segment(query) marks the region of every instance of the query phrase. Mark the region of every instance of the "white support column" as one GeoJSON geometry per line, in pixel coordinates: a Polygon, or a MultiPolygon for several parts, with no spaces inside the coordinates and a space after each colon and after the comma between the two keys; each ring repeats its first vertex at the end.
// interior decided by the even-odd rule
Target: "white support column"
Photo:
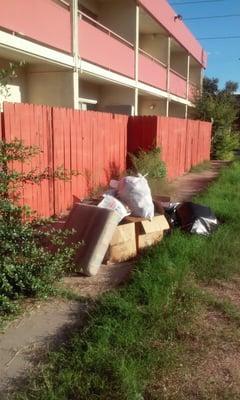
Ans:
{"type": "Polygon", "coordinates": [[[168,40],[168,46],[167,63],[167,91],[169,94],[170,88],[170,74],[171,58],[171,38],[169,35],[168,40]]]}
{"type": "Polygon", "coordinates": [[[139,67],[139,6],[137,3],[136,8],[136,26],[135,45],[135,80],[136,84],[135,93],[135,98],[134,111],[135,115],[138,115],[138,98],[139,94],[138,87],[139,67]]]}
{"type": "Polygon", "coordinates": [[[169,99],[169,97],[166,102],[166,117],[170,116],[169,115],[169,101],[170,103],[169,99]]]}
{"type": "Polygon", "coordinates": [[[71,14],[72,36],[72,52],[74,61],[73,78],[73,108],[78,110],[79,106],[79,83],[78,62],[79,51],[78,46],[78,0],[72,0],[71,5],[71,14]]]}
{"type": "Polygon", "coordinates": [[[190,80],[189,82],[190,76],[190,56],[188,53],[187,66],[187,91],[186,89],[187,96],[187,100],[189,100],[189,90],[190,80]]]}
{"type": "MultiPolygon", "coordinates": [[[[169,35],[168,40],[167,57],[167,89],[168,95],[170,92],[170,75],[171,57],[171,38],[169,35]]],[[[167,98],[166,107],[166,115],[168,118],[169,114],[169,106],[170,100],[171,99],[167,98]]]]}
{"type": "Polygon", "coordinates": [[[204,68],[201,68],[201,72],[200,85],[200,93],[202,96],[203,88],[203,84],[204,72],[204,68]]]}
{"type": "Polygon", "coordinates": [[[188,105],[185,105],[185,119],[187,119],[188,115],[188,105]]]}
{"type": "MultiPolygon", "coordinates": [[[[186,81],[187,88],[186,92],[187,100],[189,100],[189,90],[190,86],[189,88],[190,82],[189,83],[190,73],[190,56],[188,53],[187,64],[187,83],[186,81]]],[[[186,105],[185,108],[185,119],[187,119],[188,115],[188,105],[186,105]]]]}

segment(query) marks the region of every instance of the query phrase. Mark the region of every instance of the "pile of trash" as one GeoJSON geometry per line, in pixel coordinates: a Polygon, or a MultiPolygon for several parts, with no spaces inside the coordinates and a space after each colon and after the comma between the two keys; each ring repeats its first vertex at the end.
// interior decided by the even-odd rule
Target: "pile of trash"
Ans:
{"type": "Polygon", "coordinates": [[[89,276],[96,275],[102,263],[113,263],[125,261],[133,258],[144,249],[157,243],[163,238],[164,233],[175,227],[179,227],[185,231],[204,235],[208,235],[216,229],[218,222],[215,216],[209,208],[189,202],[183,203],[170,203],[170,197],[152,196],[146,177],[139,174],[138,176],[126,176],[118,181],[111,180],[109,189],[96,204],[85,202],[75,204],[69,215],[65,225],[66,229],[74,230],[72,241],[84,243],[78,250],[75,261],[80,271],[89,276]]]}

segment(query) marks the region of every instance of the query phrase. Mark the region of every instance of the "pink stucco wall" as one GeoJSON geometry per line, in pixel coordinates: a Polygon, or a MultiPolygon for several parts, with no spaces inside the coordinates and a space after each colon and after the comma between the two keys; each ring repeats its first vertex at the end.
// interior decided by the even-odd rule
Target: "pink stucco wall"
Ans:
{"type": "Polygon", "coordinates": [[[207,62],[207,56],[200,44],[193,35],[187,27],[185,26],[184,21],[174,20],[174,16],[176,16],[176,13],[166,0],[140,0],[139,3],[171,34],[188,52],[200,63],[205,67],[207,62]]]}
{"type": "Polygon", "coordinates": [[[187,83],[185,79],[180,76],[176,73],[172,71],[170,71],[170,93],[174,94],[183,98],[186,98],[187,90],[187,83]]]}
{"type": "Polygon", "coordinates": [[[129,77],[134,78],[134,48],[130,46],[113,35],[109,32],[100,29],[98,26],[94,26],[93,24],[82,19],[79,19],[79,51],[82,58],[113,71],[118,72],[129,77]]]}
{"type": "Polygon", "coordinates": [[[70,11],[61,5],[52,0],[2,0],[0,12],[0,26],[12,32],[15,32],[37,41],[51,46],[66,52],[71,52],[71,24],[70,11]]]}
{"type": "Polygon", "coordinates": [[[146,83],[163,90],[166,90],[167,84],[167,72],[166,67],[165,67],[143,54],[139,54],[139,80],[143,82],[144,83],[146,83]]]}

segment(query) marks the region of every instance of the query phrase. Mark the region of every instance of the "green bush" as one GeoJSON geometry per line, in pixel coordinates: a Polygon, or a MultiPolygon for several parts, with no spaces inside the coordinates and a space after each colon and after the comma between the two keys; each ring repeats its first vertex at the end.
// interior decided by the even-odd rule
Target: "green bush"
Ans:
{"type": "Polygon", "coordinates": [[[50,227],[43,229],[42,225],[36,221],[28,208],[19,205],[19,188],[23,183],[39,182],[43,179],[50,178],[51,174],[47,171],[37,173],[33,171],[26,174],[11,169],[10,167],[14,161],[25,162],[30,158],[38,153],[37,149],[33,147],[26,147],[19,141],[16,140],[11,143],[0,142],[0,315],[12,312],[17,308],[17,299],[28,296],[46,295],[52,291],[52,285],[54,281],[62,276],[63,272],[70,268],[72,264],[72,259],[75,249],[66,247],[65,241],[70,232],[62,232],[50,227]]]}
{"type": "Polygon", "coordinates": [[[154,149],[147,151],[141,150],[136,154],[129,154],[130,159],[132,164],[132,168],[134,173],[140,173],[143,175],[147,174],[149,178],[164,178],[166,175],[166,168],[165,164],[161,159],[161,153],[160,148],[154,148],[154,149]]]}
{"type": "Polygon", "coordinates": [[[218,88],[219,80],[215,78],[210,79],[208,78],[204,78],[203,83],[203,88],[202,93],[196,99],[195,105],[196,105],[194,113],[196,119],[204,120],[212,122],[212,141],[211,156],[216,159],[232,160],[233,156],[232,151],[239,146],[239,143],[236,135],[232,133],[236,128],[236,122],[238,114],[238,106],[234,94],[238,88],[238,83],[231,81],[226,82],[224,89],[218,88]]]}
{"type": "Polygon", "coordinates": [[[214,152],[213,154],[214,158],[221,160],[232,160],[234,157],[233,150],[237,149],[239,146],[239,135],[230,131],[229,129],[224,129],[220,130],[220,129],[214,134],[213,145],[214,152]]]}

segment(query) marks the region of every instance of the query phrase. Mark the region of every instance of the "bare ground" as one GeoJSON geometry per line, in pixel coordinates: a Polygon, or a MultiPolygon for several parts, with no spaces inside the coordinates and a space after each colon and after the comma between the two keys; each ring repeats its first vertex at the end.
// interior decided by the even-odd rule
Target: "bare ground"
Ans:
{"type": "MultiPolygon", "coordinates": [[[[229,321],[224,319],[220,313],[205,310],[196,323],[196,328],[187,339],[183,360],[179,368],[172,376],[162,377],[154,384],[152,394],[157,393],[150,399],[240,399],[240,381],[239,377],[240,357],[239,334],[238,329],[235,325],[229,327],[229,321]],[[214,393],[218,390],[222,393],[226,393],[226,397],[216,397],[214,393]],[[205,387],[210,388],[211,397],[206,397],[204,393],[205,387]],[[228,392],[233,394],[228,397],[228,392]]],[[[82,326],[86,310],[83,302],[77,301],[50,300],[49,302],[40,303],[30,306],[26,302],[26,310],[25,314],[10,324],[0,338],[0,398],[3,399],[7,392],[22,382],[39,360],[43,358],[47,351],[60,343],[71,333],[82,326]]],[[[65,278],[64,287],[82,296],[94,297],[105,291],[117,287],[128,279],[132,268],[131,262],[112,266],[103,266],[100,272],[96,277],[90,278],[79,276],[65,278]]],[[[206,188],[217,176],[222,163],[213,162],[211,169],[200,173],[191,173],[177,179],[174,183],[174,192],[173,199],[178,201],[189,200],[192,196],[206,188]]],[[[208,289],[218,296],[225,295],[238,306],[240,306],[238,291],[236,282],[222,283],[208,289]]]]}
{"type": "MultiPolygon", "coordinates": [[[[160,376],[156,373],[154,380],[148,390],[147,400],[152,400],[235,400],[240,399],[240,324],[229,315],[217,310],[212,306],[203,305],[194,322],[189,326],[185,332],[181,332],[179,336],[179,343],[176,343],[176,347],[180,347],[179,355],[176,364],[176,368],[165,376],[160,376]]],[[[210,294],[232,305],[232,299],[240,314],[239,278],[236,278],[238,285],[235,285],[235,280],[227,283],[227,287],[224,282],[204,288],[205,292],[210,294]]]]}

